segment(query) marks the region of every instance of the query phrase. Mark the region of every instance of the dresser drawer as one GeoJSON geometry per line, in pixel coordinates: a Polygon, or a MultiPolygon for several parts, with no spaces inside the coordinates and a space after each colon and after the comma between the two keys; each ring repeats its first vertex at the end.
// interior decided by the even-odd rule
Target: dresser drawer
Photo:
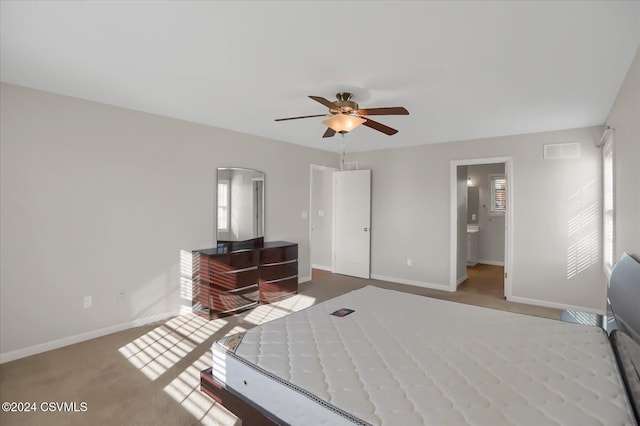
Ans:
{"type": "Polygon", "coordinates": [[[297,260],[280,263],[276,263],[259,266],[259,273],[260,283],[283,279],[298,275],[298,264],[297,260]]]}
{"type": "Polygon", "coordinates": [[[292,260],[296,260],[298,257],[298,248],[297,244],[287,246],[277,247],[262,249],[260,252],[260,264],[266,264],[283,262],[292,260]]]}
{"type": "MultiPolygon", "coordinates": [[[[246,287],[246,286],[258,284],[259,278],[259,272],[257,267],[252,267],[251,269],[247,269],[223,273],[211,273],[209,276],[210,284],[212,287],[222,291],[226,291],[246,287]]],[[[204,281],[201,277],[201,283],[204,281]]]]}
{"type": "Polygon", "coordinates": [[[260,303],[271,303],[291,296],[297,294],[298,286],[298,277],[296,276],[282,280],[260,283],[260,303]]]}
{"type": "Polygon", "coordinates": [[[213,314],[221,316],[232,314],[245,309],[248,309],[255,306],[258,302],[259,298],[258,285],[254,285],[239,291],[231,292],[224,292],[212,291],[210,295],[210,308],[213,314]]]}
{"type": "MultiPolygon", "coordinates": [[[[212,272],[226,272],[241,269],[243,269],[258,265],[258,255],[256,251],[252,250],[243,250],[245,251],[236,252],[229,254],[210,256],[207,257],[208,265],[208,270],[212,272]]],[[[200,259],[202,264],[204,256],[200,259]]],[[[202,274],[202,266],[200,270],[202,274]]]]}

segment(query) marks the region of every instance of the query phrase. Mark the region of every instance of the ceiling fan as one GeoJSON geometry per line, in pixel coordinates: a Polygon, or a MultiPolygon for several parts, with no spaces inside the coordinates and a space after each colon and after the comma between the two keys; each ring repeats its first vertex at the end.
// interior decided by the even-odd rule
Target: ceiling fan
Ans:
{"type": "Polygon", "coordinates": [[[321,122],[327,126],[327,129],[322,138],[333,137],[337,132],[344,135],[361,124],[388,135],[396,134],[399,131],[383,124],[369,119],[368,116],[379,115],[407,115],[410,113],[403,107],[391,107],[360,109],[357,103],[351,100],[352,93],[342,92],[336,95],[338,101],[332,102],[320,96],[310,96],[308,97],[320,103],[329,108],[329,113],[303,116],[275,119],[275,121],[282,121],[306,118],[321,117],[331,117],[321,122]]]}

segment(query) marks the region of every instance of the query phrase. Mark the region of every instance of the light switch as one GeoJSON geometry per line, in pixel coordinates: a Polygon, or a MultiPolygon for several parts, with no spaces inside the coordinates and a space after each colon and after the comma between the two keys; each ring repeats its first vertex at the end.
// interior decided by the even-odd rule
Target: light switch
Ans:
{"type": "Polygon", "coordinates": [[[324,216],[324,210],[319,210],[318,213],[319,216],[322,217],[324,216]]]}
{"type": "Polygon", "coordinates": [[[307,213],[306,211],[302,211],[302,219],[307,219],[308,214],[307,213]]]}

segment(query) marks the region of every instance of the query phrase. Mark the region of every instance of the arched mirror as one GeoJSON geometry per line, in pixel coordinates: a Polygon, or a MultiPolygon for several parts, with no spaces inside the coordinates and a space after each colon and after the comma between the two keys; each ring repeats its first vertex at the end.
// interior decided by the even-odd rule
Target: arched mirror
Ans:
{"type": "Polygon", "coordinates": [[[264,237],[264,173],[256,170],[241,168],[217,168],[217,241],[243,241],[260,237],[264,237]]]}

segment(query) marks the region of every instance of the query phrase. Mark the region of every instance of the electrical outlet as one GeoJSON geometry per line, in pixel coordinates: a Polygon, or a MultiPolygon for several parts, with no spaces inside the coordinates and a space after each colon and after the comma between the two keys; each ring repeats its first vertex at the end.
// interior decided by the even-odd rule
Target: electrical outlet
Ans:
{"type": "Polygon", "coordinates": [[[122,289],[118,291],[117,296],[117,300],[120,302],[125,300],[126,295],[125,290],[122,289]]]}
{"type": "Polygon", "coordinates": [[[86,310],[86,308],[91,308],[92,306],[92,296],[84,296],[83,301],[83,306],[86,310]]]}
{"type": "Polygon", "coordinates": [[[412,266],[412,260],[413,259],[409,258],[407,260],[407,266],[412,266]]]}

